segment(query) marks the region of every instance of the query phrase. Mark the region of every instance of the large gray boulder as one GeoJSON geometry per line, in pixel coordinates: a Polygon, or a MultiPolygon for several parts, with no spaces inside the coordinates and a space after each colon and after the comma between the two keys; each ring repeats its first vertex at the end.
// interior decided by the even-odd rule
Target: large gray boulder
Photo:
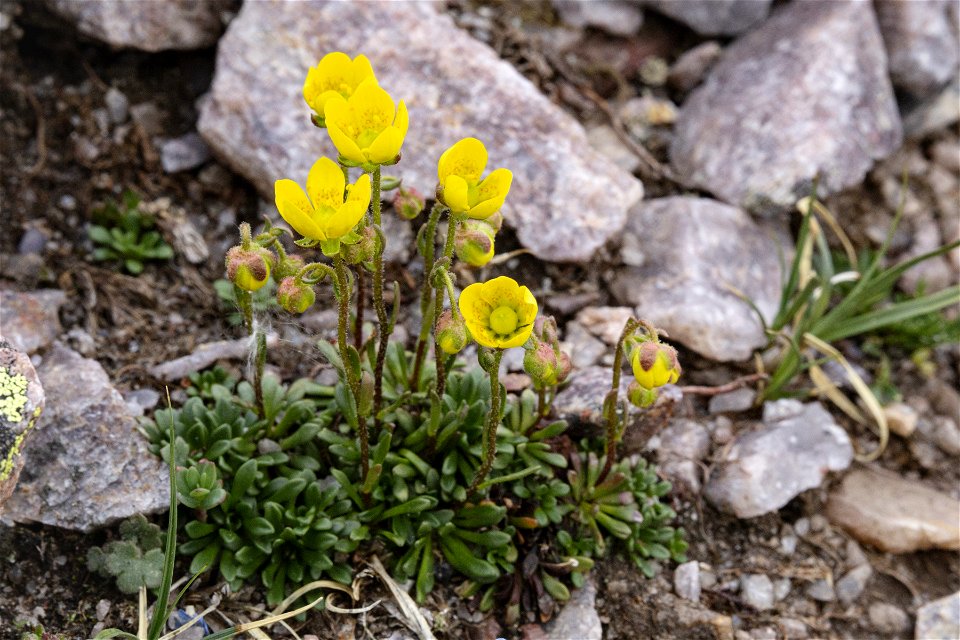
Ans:
{"type": "Polygon", "coordinates": [[[55,13],[74,24],[79,32],[114,46],[124,48],[134,48],[152,52],[175,49],[196,49],[214,45],[223,29],[221,14],[231,5],[228,0],[46,0],[46,5],[55,13]]]}
{"type": "Polygon", "coordinates": [[[213,87],[201,110],[198,130],[222,160],[253,182],[263,196],[272,201],[275,180],[286,177],[304,183],[308,170],[318,156],[337,157],[326,133],[313,127],[300,91],[308,68],[328,52],[337,50],[369,56],[381,85],[397,100],[407,101],[410,125],[399,164],[384,171],[403,177],[404,183],[431,195],[436,185],[436,162],[443,151],[462,137],[475,136],[484,142],[490,155],[488,168],[507,167],[515,174],[504,212],[507,224],[515,228],[521,242],[540,258],[558,261],[585,261],[624,225],[628,208],[643,196],[641,182],[591,149],[581,125],[546,98],[510,64],[499,59],[494,51],[455,26],[450,18],[419,2],[328,2],[292,3],[248,1],[221,40],[213,87]]]}
{"type": "Polygon", "coordinates": [[[764,23],[729,46],[704,83],[684,102],[675,127],[677,134],[670,148],[671,162],[678,173],[727,202],[760,211],[785,209],[809,192],[814,178],[819,175],[819,194],[828,194],[859,183],[873,164],[899,147],[902,137],[900,117],[887,71],[887,58],[871,3],[854,0],[839,2],[791,2],[776,12],[764,23]]]}

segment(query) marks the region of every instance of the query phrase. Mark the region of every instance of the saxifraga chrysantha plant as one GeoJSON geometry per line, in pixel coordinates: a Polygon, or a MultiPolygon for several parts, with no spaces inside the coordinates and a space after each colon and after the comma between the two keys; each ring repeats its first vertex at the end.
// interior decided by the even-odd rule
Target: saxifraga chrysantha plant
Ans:
{"type": "Polygon", "coordinates": [[[242,224],[240,244],[227,252],[227,273],[255,347],[251,380],[239,382],[213,371],[191,377],[190,399],[178,410],[165,410],[143,425],[154,451],[197,473],[181,473],[181,508],[189,512],[181,551],[193,556],[192,571],[214,566],[233,589],[257,575],[272,605],[303,584],[324,577],[347,583],[364,554],[377,547],[397,579],[412,579],[420,602],[433,589],[438,560],[443,560],[464,578],[457,591],[487,611],[499,596],[508,624],[519,622],[521,613],[549,618],[556,602],[568,598],[568,585],[579,586],[611,536],[644,573],[652,575],[656,560],[684,558],[683,533],[669,525],[675,514],[660,499],[669,489],[640,458],[617,459],[617,444],[630,420],[617,391],[625,357],[636,377],[628,399],[640,408],[652,404],[661,385],[676,382],[681,370],[674,352],[647,322],[630,319],[617,347],[613,386],[603,403],[607,430],[575,441],[565,434],[566,423],[551,419],[551,401],[572,370],[569,356],[561,350],[554,319],[542,316],[532,290],[505,275],[457,289],[454,260],[475,268],[491,261],[513,175],[506,167],[487,171],[487,149],[472,136],[453,143],[438,159],[436,198],[416,238],[425,273],[420,296],[423,325],[411,350],[390,338],[400,305],[400,288],[394,283],[391,310],[384,299],[382,192],[394,189],[393,209],[407,221],[422,216],[426,199],[394,177],[381,175],[382,167],[399,163],[408,125],[408,111],[380,86],[368,59],[335,52],[309,70],[303,89],[312,124],[327,131],[340,156],[318,159],[305,175],[275,181],[277,211],[291,230],[266,220],[258,235],[242,224]],[[327,294],[317,286],[329,279],[338,314],[336,345],[320,340],[317,346],[339,375],[333,388],[305,378],[286,385],[265,374],[266,340],[250,296],[272,278],[277,284],[277,303],[286,313],[301,314],[327,294]],[[504,351],[524,348],[523,362],[533,386],[518,396],[507,394],[498,377],[504,351]],[[362,334],[367,275],[371,275],[377,333],[367,340],[362,334]],[[475,342],[479,367],[468,368],[458,354],[475,342]],[[287,253],[285,234],[309,254],[287,253]],[[436,238],[443,217],[448,221],[445,237],[436,238]],[[156,424],[174,424],[173,439],[156,424]]]}

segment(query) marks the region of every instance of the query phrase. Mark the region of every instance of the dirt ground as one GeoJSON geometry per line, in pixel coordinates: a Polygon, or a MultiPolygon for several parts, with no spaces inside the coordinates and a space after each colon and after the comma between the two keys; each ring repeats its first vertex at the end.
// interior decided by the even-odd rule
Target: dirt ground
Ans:
{"type": "MultiPolygon", "coordinates": [[[[148,131],[135,121],[104,136],[95,115],[110,85],[122,91],[133,105],[150,102],[160,110],[160,135],[172,138],[193,130],[196,119],[195,100],[207,90],[213,74],[214,50],[152,54],[114,50],[74,36],[72,30],[36,6],[15,20],[23,35],[15,39],[8,30],[0,42],[0,200],[6,232],[0,234],[0,286],[22,290],[58,286],[69,295],[61,316],[65,331],[79,326],[95,339],[95,356],[120,390],[155,384],[145,367],[189,353],[196,344],[239,335],[227,322],[211,283],[224,274],[218,257],[196,267],[182,259],[149,265],[136,279],[90,259],[91,246],[85,231],[92,208],[130,188],[148,202],[164,196],[184,209],[205,240],[212,256],[220,256],[233,241],[236,223],[257,220],[260,201],[250,186],[213,162],[202,169],[165,175],[148,131]],[[17,247],[27,229],[40,230],[46,240],[39,257],[20,255],[17,247]],[[81,152],[89,142],[98,153],[81,152]]],[[[871,602],[890,602],[905,610],[960,590],[960,561],[955,553],[927,552],[896,556],[863,550],[877,571],[855,607],[815,602],[804,595],[803,585],[820,577],[843,575],[850,550],[849,537],[822,521],[825,487],[803,494],[778,513],[744,522],[718,513],[697,497],[676,493],[670,497],[691,542],[688,556],[714,568],[718,586],[704,591],[703,602],[731,622],[707,619],[673,595],[671,567],[649,581],[618,556],[599,563],[595,576],[598,589],[597,606],[609,640],[643,638],[733,638],[733,629],[754,629],[769,623],[776,637],[785,637],[777,621],[785,617],[804,621],[812,638],[908,637],[872,629],[864,612],[871,602]],[[758,612],[722,586],[745,572],[793,578],[793,591],[772,611],[758,612]],[[789,527],[803,517],[813,523],[792,554],[784,553],[780,543],[789,527]]],[[[0,640],[20,639],[12,620],[39,619],[51,637],[85,638],[97,622],[133,629],[136,615],[135,600],[85,568],[87,550],[118,535],[114,529],[83,535],[44,526],[0,527],[0,640]]],[[[523,267],[551,281],[554,290],[566,293],[591,292],[597,305],[610,301],[601,275],[614,266],[607,256],[591,268],[548,265],[522,255],[523,267]]],[[[444,585],[435,591],[426,607],[447,622],[440,638],[491,638],[496,630],[444,585]]],[[[323,638],[386,637],[403,629],[385,608],[364,617],[356,628],[343,617],[325,614],[293,628],[323,638]]],[[[882,465],[951,491],[960,474],[947,458],[942,468],[920,468],[904,444],[894,441],[882,465]]],[[[905,356],[894,365],[902,391],[922,393],[926,382],[905,356]]],[[[690,383],[714,381],[710,364],[683,353],[690,383]]],[[[530,54],[505,36],[500,52],[509,59],[529,62],[530,54]]],[[[240,593],[224,610],[242,614],[243,606],[259,602],[253,589],[240,593]]],[[[217,590],[218,584],[201,582],[194,597],[197,601],[217,590]]],[[[702,417],[706,404],[695,399],[682,410],[702,417]]],[[[506,637],[537,637],[532,630],[502,630],[506,637]]],[[[371,579],[363,594],[371,600],[383,592],[371,579]]],[[[955,356],[941,354],[943,369],[956,368],[955,356]]],[[[508,233],[497,248],[518,248],[508,233]]],[[[540,81],[548,89],[563,80],[560,75],[540,81]]],[[[400,274],[396,279],[413,284],[418,273],[400,274]]],[[[648,193],[665,192],[667,186],[649,183],[648,193]]],[[[611,89],[599,80],[596,89],[600,96],[611,89]]],[[[284,362],[283,351],[272,354],[276,362],[284,362]]],[[[285,374],[307,373],[287,366],[285,374]]]]}

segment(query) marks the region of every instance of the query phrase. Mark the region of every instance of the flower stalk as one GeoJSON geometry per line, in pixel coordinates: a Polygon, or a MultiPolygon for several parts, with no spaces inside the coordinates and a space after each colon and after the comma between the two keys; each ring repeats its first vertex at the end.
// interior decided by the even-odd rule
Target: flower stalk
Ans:
{"type": "Polygon", "coordinates": [[[481,484],[486,478],[492,468],[496,453],[496,437],[501,415],[501,391],[499,379],[499,372],[504,349],[493,349],[492,358],[479,358],[482,367],[485,363],[489,366],[484,367],[489,377],[491,400],[490,409],[488,413],[483,434],[483,447],[484,455],[482,465],[478,470],[467,492],[468,497],[475,495],[481,484]]]}

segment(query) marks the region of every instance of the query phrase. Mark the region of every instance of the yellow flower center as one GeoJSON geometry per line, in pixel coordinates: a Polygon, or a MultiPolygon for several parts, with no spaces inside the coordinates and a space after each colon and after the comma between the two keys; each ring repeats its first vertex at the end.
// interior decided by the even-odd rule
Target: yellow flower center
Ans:
{"type": "Polygon", "coordinates": [[[490,328],[496,333],[502,335],[507,335],[511,334],[516,330],[518,323],[518,317],[516,311],[507,306],[500,306],[491,313],[489,320],[490,328]]]}

